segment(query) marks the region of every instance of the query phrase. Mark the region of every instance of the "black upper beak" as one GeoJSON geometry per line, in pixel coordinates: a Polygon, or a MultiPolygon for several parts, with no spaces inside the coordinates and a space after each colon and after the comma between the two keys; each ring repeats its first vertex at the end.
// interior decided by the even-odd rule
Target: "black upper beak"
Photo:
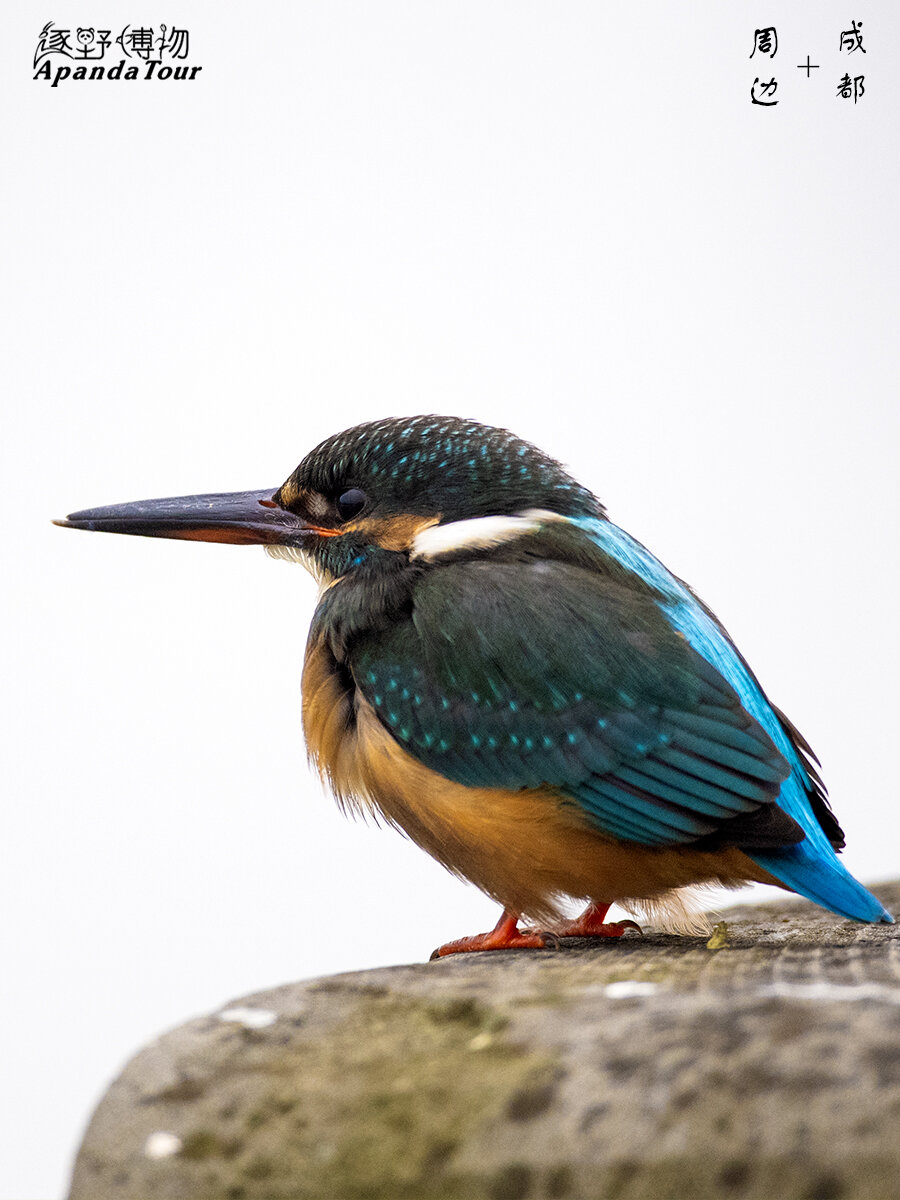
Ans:
{"type": "Polygon", "coordinates": [[[145,536],[242,544],[301,544],[315,530],[295,514],[283,508],[273,499],[274,489],[259,491],[174,497],[133,502],[78,511],[55,523],[65,527],[145,536]]]}

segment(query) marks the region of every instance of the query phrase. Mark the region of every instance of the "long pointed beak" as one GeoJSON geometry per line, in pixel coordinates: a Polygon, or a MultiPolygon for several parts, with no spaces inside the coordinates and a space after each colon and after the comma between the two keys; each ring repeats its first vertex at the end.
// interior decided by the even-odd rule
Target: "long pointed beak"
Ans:
{"type": "Polygon", "coordinates": [[[210,494],[147,500],[83,510],[54,523],[64,527],[144,536],[241,544],[302,544],[309,535],[321,532],[291,512],[280,507],[273,499],[275,489],[236,493],[210,494]]]}

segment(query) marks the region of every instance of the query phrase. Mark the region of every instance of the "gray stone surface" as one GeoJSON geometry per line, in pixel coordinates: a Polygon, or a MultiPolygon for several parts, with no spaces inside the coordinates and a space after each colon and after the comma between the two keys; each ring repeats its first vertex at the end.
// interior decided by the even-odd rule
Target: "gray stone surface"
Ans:
{"type": "MultiPolygon", "coordinates": [[[[142,1050],[112,1086],[94,1114],[75,1167],[70,1200],[615,1200],[892,1200],[900,1195],[900,926],[875,928],[843,922],[799,900],[728,911],[727,928],[711,940],[653,934],[597,944],[570,941],[557,951],[492,953],[350,974],[277,988],[236,1001],[225,1012],[192,1021],[142,1050]]],[[[900,883],[875,888],[888,907],[900,913],[900,883]]]]}

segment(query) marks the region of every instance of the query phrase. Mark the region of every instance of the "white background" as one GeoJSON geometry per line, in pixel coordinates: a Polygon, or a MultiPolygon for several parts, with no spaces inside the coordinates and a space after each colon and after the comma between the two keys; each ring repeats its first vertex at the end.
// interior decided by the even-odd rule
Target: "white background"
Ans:
{"type": "Polygon", "coordinates": [[[11,1200],[58,1197],[88,1112],[125,1059],[160,1031],[248,991],[322,973],[424,959],[437,942],[493,924],[494,907],[393,834],[344,823],[308,771],[299,732],[299,674],[315,589],[303,571],[244,548],[85,535],[53,528],[49,519],[86,506],[167,494],[276,486],[319,439],[363,419],[437,410],[509,426],[556,455],[605,500],[612,515],[694,585],[721,615],[769,691],[816,747],[849,843],[846,864],[866,882],[896,876],[897,477],[898,98],[900,19],[889,5],[458,2],[141,3],[7,6],[2,43],[3,604],[2,1071],[2,1197],[11,1200]],[[49,18],[67,26],[175,23],[190,29],[195,82],[35,83],[29,66],[40,29],[49,18]],[[777,23],[781,44],[776,61],[750,59],[754,26],[777,23]],[[856,107],[834,95],[843,71],[865,74],[867,93],[856,107]],[[861,17],[868,55],[839,55],[839,32],[861,17]],[[775,73],[778,107],[751,107],[750,83],[775,73]],[[795,68],[812,55],[812,78],[795,68]]]}

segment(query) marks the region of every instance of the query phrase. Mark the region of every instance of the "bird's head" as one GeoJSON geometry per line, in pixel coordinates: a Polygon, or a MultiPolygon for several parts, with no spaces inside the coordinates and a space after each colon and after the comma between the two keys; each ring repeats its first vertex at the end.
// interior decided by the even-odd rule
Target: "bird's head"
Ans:
{"type": "Polygon", "coordinates": [[[430,557],[464,545],[489,544],[515,534],[517,523],[533,521],[535,512],[566,517],[603,516],[602,505],[552,458],[504,429],[447,416],[418,416],[365,423],[331,436],[309,453],[278,490],[179,497],[130,503],[72,513],[62,524],[71,527],[148,536],[264,545],[276,555],[299,558],[326,579],[341,576],[381,554],[430,557]]]}

